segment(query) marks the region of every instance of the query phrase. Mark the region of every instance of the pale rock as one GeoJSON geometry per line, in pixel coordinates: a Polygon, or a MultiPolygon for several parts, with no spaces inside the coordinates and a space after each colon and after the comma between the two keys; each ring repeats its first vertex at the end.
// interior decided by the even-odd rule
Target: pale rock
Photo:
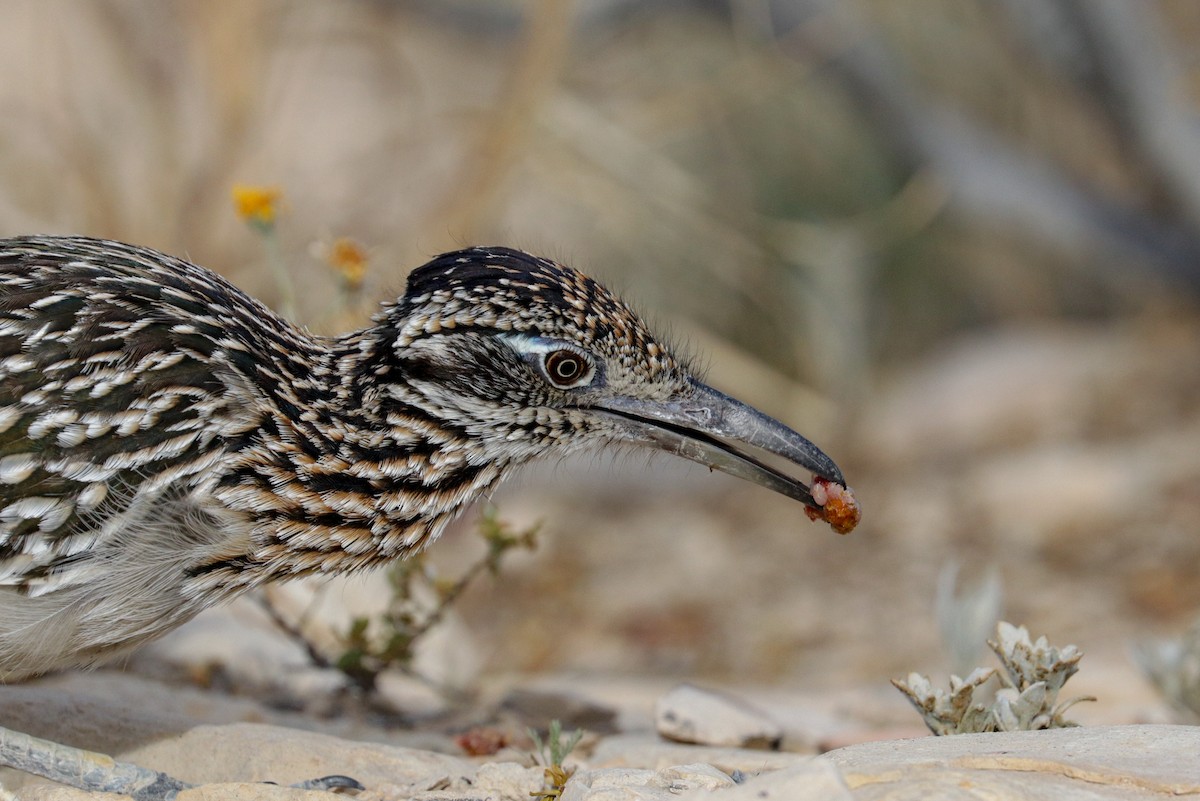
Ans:
{"type": "Polygon", "coordinates": [[[434,752],[375,743],[357,742],[312,732],[267,725],[242,723],[222,726],[198,726],[171,738],[154,741],[120,754],[120,759],[160,771],[191,784],[238,781],[243,782],[267,781],[290,784],[330,775],[347,775],[372,788],[394,787],[411,794],[463,778],[474,778],[477,766],[468,760],[434,752]]]}
{"type": "Polygon", "coordinates": [[[221,783],[210,784],[184,790],[177,795],[176,801],[330,801],[330,793],[322,791],[306,790],[262,783],[221,783]]]}
{"type": "Polygon", "coordinates": [[[683,684],[673,689],[659,699],[656,706],[656,729],[660,735],[674,741],[714,746],[757,748],[769,749],[777,747],[783,735],[782,728],[764,713],[745,701],[727,694],[683,684]]]}
{"type": "Polygon", "coordinates": [[[490,762],[480,766],[471,784],[471,792],[483,798],[500,799],[517,799],[524,801],[532,798],[534,793],[542,788],[544,769],[540,767],[529,768],[514,762],[490,762]]]}
{"type": "Polygon", "coordinates": [[[838,766],[859,801],[898,801],[917,798],[940,801],[963,798],[967,786],[971,798],[988,798],[997,801],[1132,801],[1200,795],[1200,728],[1188,726],[1136,725],[1132,726],[1066,728],[1040,731],[958,735],[860,744],[830,752],[823,757],[838,766]]]}
{"type": "Polygon", "coordinates": [[[568,782],[560,801],[666,801],[677,798],[683,793],[695,791],[706,793],[734,786],[735,782],[730,776],[710,765],[701,763],[697,764],[673,766],[657,770],[627,768],[604,768],[577,772],[568,782]]]}
{"type": "Polygon", "coordinates": [[[661,801],[666,798],[666,791],[650,786],[657,772],[648,769],[626,768],[607,768],[601,769],[578,771],[568,780],[559,801],[661,801]]]}
{"type": "MultiPolygon", "coordinates": [[[[176,801],[330,801],[331,796],[328,792],[301,789],[265,783],[250,783],[233,782],[207,784],[182,790],[176,797],[176,801]]],[[[39,782],[23,787],[11,797],[17,801],[126,801],[131,796],[106,793],[95,793],[64,786],[39,782]]],[[[8,801],[1,794],[0,801],[8,801]]]]}
{"type": "Polygon", "coordinates": [[[631,767],[657,770],[683,764],[706,763],[731,776],[735,771],[750,775],[790,767],[811,758],[799,754],[748,749],[690,745],[661,741],[652,735],[642,734],[624,734],[603,738],[593,750],[589,763],[592,768],[615,767],[631,767]]]}
{"type": "Polygon", "coordinates": [[[856,796],[851,793],[837,767],[822,757],[807,757],[792,766],[753,777],[729,789],[714,793],[704,790],[698,790],[675,796],[675,801],[852,801],[856,796]]]}
{"type": "Polygon", "coordinates": [[[15,792],[9,792],[0,787],[0,801],[130,801],[130,797],[125,795],[93,793],[69,787],[48,783],[42,780],[36,780],[18,788],[15,792]]]}
{"type": "Polygon", "coordinates": [[[667,789],[674,793],[701,789],[706,790],[715,790],[733,786],[735,782],[731,776],[709,764],[703,763],[698,763],[662,769],[657,772],[660,778],[665,784],[667,789]]]}

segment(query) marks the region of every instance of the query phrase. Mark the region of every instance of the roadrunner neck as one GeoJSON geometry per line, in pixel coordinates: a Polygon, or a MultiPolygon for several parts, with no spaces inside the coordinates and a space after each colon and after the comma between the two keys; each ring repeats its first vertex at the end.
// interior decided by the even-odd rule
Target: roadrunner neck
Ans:
{"type": "Polygon", "coordinates": [[[228,464],[206,476],[204,489],[229,509],[241,511],[253,521],[252,552],[229,561],[216,561],[197,571],[261,572],[273,577],[310,572],[340,572],[367,567],[413,552],[435,536],[465,506],[485,494],[512,468],[532,458],[539,450],[531,427],[536,415],[522,415],[518,409],[460,393],[429,374],[428,362],[397,357],[394,326],[385,320],[370,328],[338,339],[313,340],[303,360],[290,353],[270,366],[259,365],[241,396],[253,399],[254,425],[227,438],[228,464]]]}

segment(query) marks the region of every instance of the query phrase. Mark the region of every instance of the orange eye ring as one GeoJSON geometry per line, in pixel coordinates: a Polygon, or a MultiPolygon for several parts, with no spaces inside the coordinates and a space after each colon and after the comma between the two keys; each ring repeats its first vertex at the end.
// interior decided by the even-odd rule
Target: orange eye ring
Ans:
{"type": "Polygon", "coordinates": [[[572,350],[566,349],[560,349],[544,354],[543,367],[546,375],[551,384],[558,388],[563,389],[571,388],[587,382],[593,372],[592,367],[586,357],[572,350]]]}

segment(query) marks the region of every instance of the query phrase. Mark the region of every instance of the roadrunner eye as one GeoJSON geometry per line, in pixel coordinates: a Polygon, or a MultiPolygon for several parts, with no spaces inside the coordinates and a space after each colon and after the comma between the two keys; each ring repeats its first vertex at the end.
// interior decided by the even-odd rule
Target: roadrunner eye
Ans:
{"type": "Polygon", "coordinates": [[[582,355],[574,351],[566,349],[562,349],[549,352],[543,356],[543,369],[551,384],[560,389],[568,389],[588,382],[594,373],[594,369],[589,361],[582,355]]]}

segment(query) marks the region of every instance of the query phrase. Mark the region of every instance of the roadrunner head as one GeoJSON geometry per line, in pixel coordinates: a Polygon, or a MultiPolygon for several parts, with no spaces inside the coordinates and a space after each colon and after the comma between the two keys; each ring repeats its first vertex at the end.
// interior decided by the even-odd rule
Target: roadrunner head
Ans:
{"type": "Polygon", "coordinates": [[[702,383],[665,347],[627,305],[595,281],[568,267],[507,248],[473,248],[444,255],[411,273],[405,297],[383,309],[375,320],[391,343],[392,364],[403,377],[406,400],[416,393],[429,411],[464,428],[497,458],[512,462],[586,446],[620,443],[658,448],[754,482],[819,509],[804,481],[767,466],[737,446],[768,451],[825,480],[844,485],[840,469],[811,442],[774,420],[702,383]]]}

